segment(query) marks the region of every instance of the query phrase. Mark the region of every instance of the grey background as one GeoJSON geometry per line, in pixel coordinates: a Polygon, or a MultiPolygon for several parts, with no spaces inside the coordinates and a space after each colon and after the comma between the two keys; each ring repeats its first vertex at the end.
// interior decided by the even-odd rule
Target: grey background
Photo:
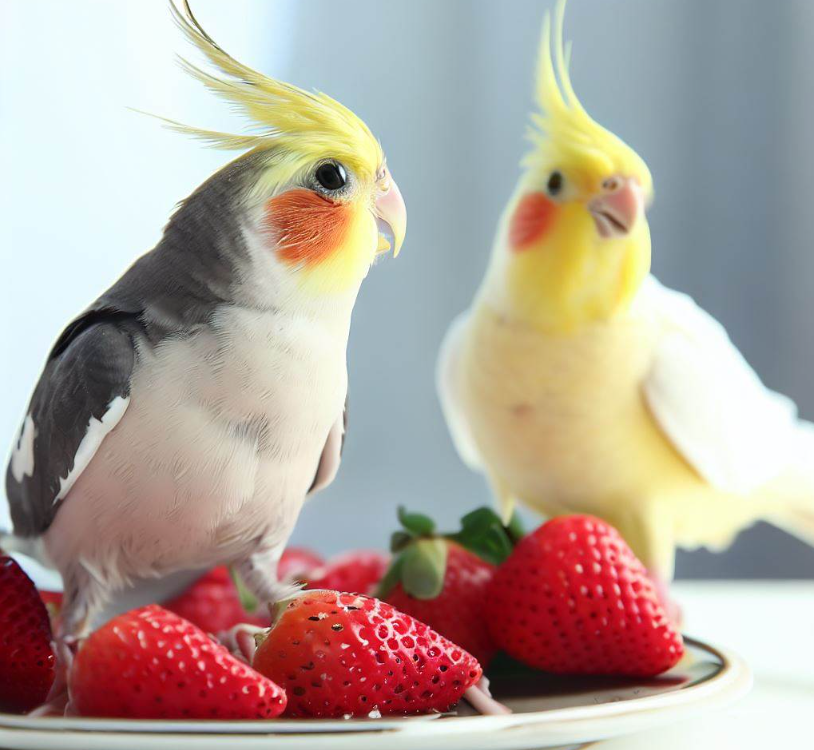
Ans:
{"type": "MultiPolygon", "coordinates": [[[[208,30],[234,55],[273,75],[329,92],[359,113],[381,139],[409,207],[409,231],[402,256],[377,265],[363,287],[356,310],[349,351],[351,414],[345,459],[337,482],[305,508],[294,540],[329,553],[355,545],[385,546],[398,503],[428,511],[448,526],[467,510],[490,501],[485,483],[458,462],[437,405],[433,373],[437,349],[451,317],[467,306],[484,270],[496,221],[519,173],[540,22],[548,0],[347,0],[199,2],[193,4],[208,30]]],[[[650,216],[654,245],[654,270],[665,283],[688,292],[726,325],[733,339],[771,387],[793,396],[805,417],[814,418],[812,219],[814,196],[814,2],[798,0],[570,0],[565,35],[574,41],[571,79],[591,115],[636,147],[655,174],[656,200],[650,216]]],[[[219,106],[172,70],[172,51],[188,52],[170,23],[164,2],[107,4],[90,0],[75,5],[4,0],[0,13],[0,127],[2,292],[0,428],[10,441],[49,343],[66,319],[109,283],[135,255],[152,245],[173,203],[226,159],[123,111],[126,104],[206,126],[235,127],[219,106]]],[[[684,577],[813,577],[814,552],[778,531],[762,526],[746,532],[726,555],[681,554],[677,574],[684,577]]]]}

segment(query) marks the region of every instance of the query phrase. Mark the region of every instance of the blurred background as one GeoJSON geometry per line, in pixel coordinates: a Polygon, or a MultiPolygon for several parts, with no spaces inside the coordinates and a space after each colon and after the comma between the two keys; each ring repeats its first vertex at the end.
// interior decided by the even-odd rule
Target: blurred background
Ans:
{"type": "MultiPolygon", "coordinates": [[[[356,111],[381,139],[411,213],[407,241],[399,260],[383,262],[372,271],[360,294],[350,341],[350,428],[342,470],[333,486],[308,503],[294,539],[329,553],[349,546],[386,546],[398,503],[430,512],[448,527],[464,512],[491,500],[484,481],[458,462],[434,395],[435,355],[450,319],[467,306],[483,274],[496,221],[517,177],[528,113],[540,20],[550,0],[415,0],[383,3],[378,0],[194,0],[193,7],[206,29],[235,57],[271,75],[328,92],[356,111]]],[[[814,3],[804,0],[570,0],[565,35],[574,40],[571,79],[590,114],[634,146],[651,165],[657,196],[651,214],[655,272],[664,283],[689,293],[720,320],[768,385],[795,398],[804,417],[814,420],[814,257],[811,232],[814,209],[814,3]]],[[[49,347],[64,325],[156,241],[174,205],[230,157],[160,128],[157,122],[125,109],[132,106],[203,127],[239,129],[227,110],[179,72],[173,55],[191,53],[174,27],[165,1],[1,0],[0,16],[0,439],[10,446],[49,347]]],[[[762,525],[745,533],[727,554],[683,553],[678,562],[679,577],[814,577],[814,552],[778,531],[762,525]]]]}

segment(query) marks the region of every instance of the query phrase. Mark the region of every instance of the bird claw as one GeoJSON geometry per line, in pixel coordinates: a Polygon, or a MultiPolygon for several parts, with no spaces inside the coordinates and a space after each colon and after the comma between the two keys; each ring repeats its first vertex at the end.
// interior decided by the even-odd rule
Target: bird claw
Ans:
{"type": "Polygon", "coordinates": [[[256,642],[256,634],[263,633],[266,629],[258,626],[244,623],[236,625],[230,629],[222,632],[217,635],[217,640],[233,654],[237,658],[245,662],[250,665],[257,647],[256,642]]]}
{"type": "Polygon", "coordinates": [[[482,676],[478,683],[469,687],[464,693],[464,697],[469,704],[479,713],[483,715],[502,715],[511,714],[512,710],[503,704],[493,698],[489,689],[489,679],[482,676]]]}
{"type": "Polygon", "coordinates": [[[57,639],[52,645],[56,659],[54,680],[44,703],[29,713],[31,717],[60,716],[71,715],[73,712],[70,701],[68,687],[68,677],[81,637],[65,636],[57,639]]]}

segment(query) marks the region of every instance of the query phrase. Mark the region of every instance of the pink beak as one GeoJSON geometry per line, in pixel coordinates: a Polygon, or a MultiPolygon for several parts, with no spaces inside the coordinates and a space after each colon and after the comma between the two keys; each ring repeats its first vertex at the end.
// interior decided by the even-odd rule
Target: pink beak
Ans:
{"type": "Polygon", "coordinates": [[[605,180],[602,185],[602,192],[591,200],[587,206],[594,219],[600,237],[608,239],[623,237],[630,233],[644,209],[644,197],[638,182],[634,179],[615,175],[605,180]]]}
{"type": "Polygon", "coordinates": [[[380,181],[380,194],[375,203],[375,212],[379,233],[379,239],[378,252],[386,252],[392,248],[394,258],[398,255],[405,236],[407,219],[405,203],[398,187],[386,167],[384,174],[380,181]]]}

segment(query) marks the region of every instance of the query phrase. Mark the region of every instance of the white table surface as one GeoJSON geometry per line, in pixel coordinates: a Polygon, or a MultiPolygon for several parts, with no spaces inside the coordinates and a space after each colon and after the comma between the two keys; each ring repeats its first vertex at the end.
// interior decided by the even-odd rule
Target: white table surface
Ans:
{"type": "Polygon", "coordinates": [[[686,622],[685,632],[713,644],[723,645],[739,653],[750,664],[755,676],[755,685],[750,694],[731,707],[670,728],[600,743],[592,746],[592,750],[770,750],[814,749],[814,582],[755,582],[676,583],[675,594],[683,608],[686,622]]]}

